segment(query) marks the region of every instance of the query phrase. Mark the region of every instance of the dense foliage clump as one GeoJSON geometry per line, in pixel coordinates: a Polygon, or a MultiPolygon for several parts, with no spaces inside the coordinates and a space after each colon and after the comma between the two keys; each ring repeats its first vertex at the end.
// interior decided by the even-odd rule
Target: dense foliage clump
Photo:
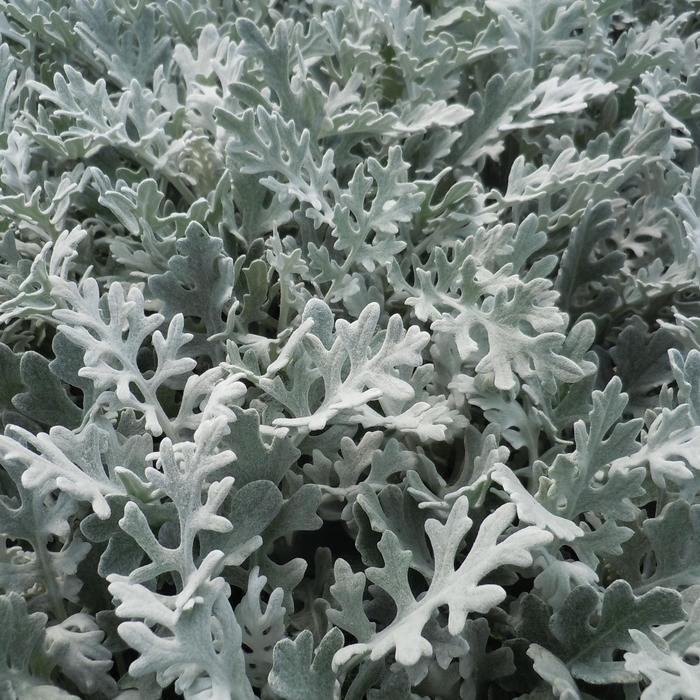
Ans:
{"type": "Polygon", "coordinates": [[[0,700],[75,698],[253,700],[699,699],[700,689],[700,5],[690,0],[74,0],[0,0],[0,700]]]}

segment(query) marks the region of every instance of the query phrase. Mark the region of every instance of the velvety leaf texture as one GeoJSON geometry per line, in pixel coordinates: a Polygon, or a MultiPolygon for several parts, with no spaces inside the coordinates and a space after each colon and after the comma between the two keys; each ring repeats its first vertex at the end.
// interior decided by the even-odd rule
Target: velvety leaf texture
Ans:
{"type": "Polygon", "coordinates": [[[693,0],[0,0],[0,700],[516,700],[700,700],[700,14],[693,0]]]}

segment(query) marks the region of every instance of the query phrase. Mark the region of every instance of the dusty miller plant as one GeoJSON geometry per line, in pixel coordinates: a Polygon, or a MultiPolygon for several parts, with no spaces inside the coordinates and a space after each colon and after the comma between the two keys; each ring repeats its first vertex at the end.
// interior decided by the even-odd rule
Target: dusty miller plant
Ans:
{"type": "Polygon", "coordinates": [[[9,700],[77,698],[231,700],[698,699],[700,687],[700,20],[694,0],[216,0],[0,0],[0,699],[9,700]]]}

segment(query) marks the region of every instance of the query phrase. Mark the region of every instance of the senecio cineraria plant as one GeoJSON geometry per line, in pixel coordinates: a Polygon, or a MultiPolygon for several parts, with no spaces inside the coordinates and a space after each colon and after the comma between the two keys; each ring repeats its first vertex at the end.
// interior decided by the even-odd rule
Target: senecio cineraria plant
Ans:
{"type": "Polygon", "coordinates": [[[0,0],[0,700],[187,698],[193,700],[478,700],[483,698],[697,700],[700,691],[700,5],[686,0],[0,0]]]}

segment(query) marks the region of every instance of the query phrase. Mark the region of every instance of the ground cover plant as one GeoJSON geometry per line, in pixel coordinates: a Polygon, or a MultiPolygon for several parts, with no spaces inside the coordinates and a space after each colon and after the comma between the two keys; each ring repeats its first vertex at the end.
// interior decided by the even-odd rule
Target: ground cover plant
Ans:
{"type": "Polygon", "coordinates": [[[692,0],[101,0],[0,0],[0,699],[358,700],[591,699],[693,700],[700,695],[700,15],[692,0]]]}

